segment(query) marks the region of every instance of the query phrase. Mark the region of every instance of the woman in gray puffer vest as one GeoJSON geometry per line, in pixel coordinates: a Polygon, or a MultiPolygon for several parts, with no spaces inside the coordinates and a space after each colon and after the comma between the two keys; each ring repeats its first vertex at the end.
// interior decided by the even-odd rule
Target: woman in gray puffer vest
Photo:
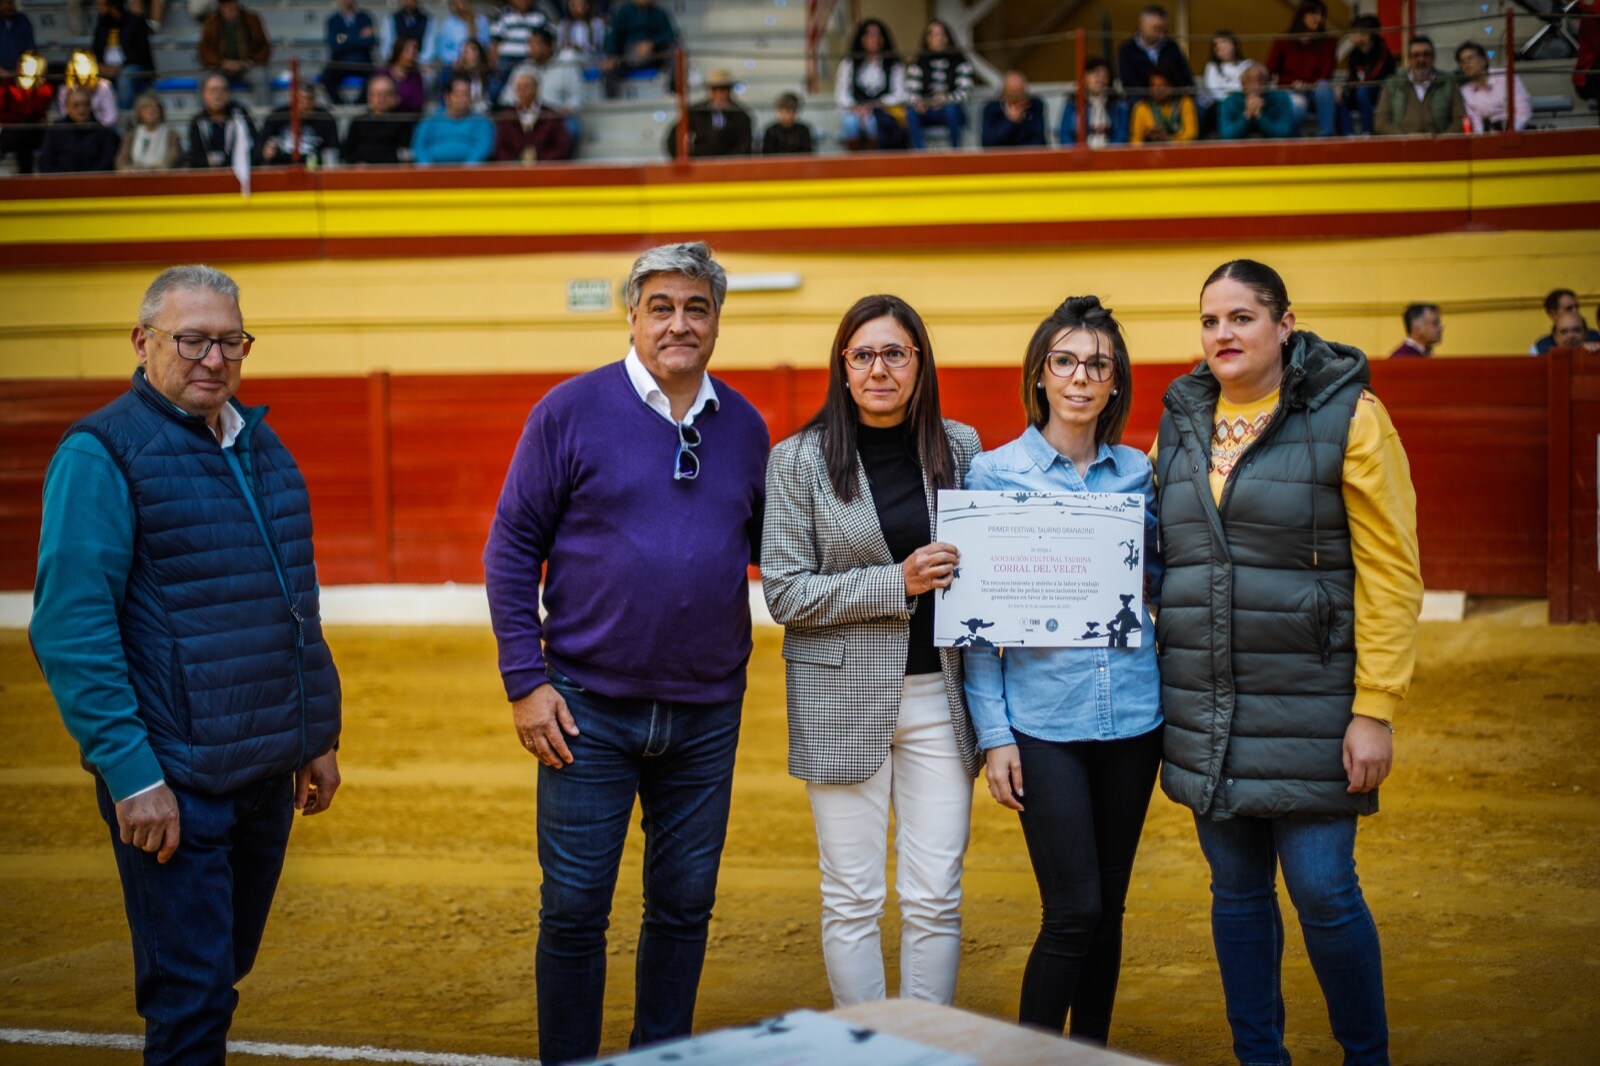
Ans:
{"type": "Polygon", "coordinates": [[[1415,496],[1404,451],[1383,407],[1367,388],[1368,365],[1362,352],[1295,329],[1284,282],[1269,266],[1239,259],[1215,270],[1201,291],[1201,324],[1205,363],[1169,387],[1154,460],[1165,572],[1157,628],[1166,730],[1161,785],[1169,797],[1191,808],[1211,873],[1213,931],[1236,1055],[1242,1064],[1288,1064],[1280,976],[1283,935],[1274,882],[1281,867],[1346,1065],[1389,1062],[1379,937],[1355,873],[1356,816],[1377,812],[1377,788],[1391,768],[1393,717],[1411,682],[1421,590],[1415,531],[1415,496]]]}

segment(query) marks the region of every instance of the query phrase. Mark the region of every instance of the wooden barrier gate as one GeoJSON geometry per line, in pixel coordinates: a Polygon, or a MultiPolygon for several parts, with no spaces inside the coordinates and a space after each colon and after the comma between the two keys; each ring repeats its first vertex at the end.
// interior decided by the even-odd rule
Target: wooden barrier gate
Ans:
{"type": "Polygon", "coordinates": [[[1600,480],[1600,354],[1577,349],[1561,349],[1551,352],[1548,377],[1550,487],[1548,495],[1549,544],[1547,577],[1550,622],[1600,622],[1600,502],[1597,498],[1597,484],[1600,480]]]}

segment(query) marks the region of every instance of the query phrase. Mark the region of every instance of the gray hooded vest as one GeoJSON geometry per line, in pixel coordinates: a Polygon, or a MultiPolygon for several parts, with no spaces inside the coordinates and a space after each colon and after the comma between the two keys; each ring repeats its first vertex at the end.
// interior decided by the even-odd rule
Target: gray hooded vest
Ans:
{"type": "Polygon", "coordinates": [[[1157,628],[1166,726],[1162,788],[1170,798],[1210,817],[1374,813],[1378,793],[1348,794],[1341,750],[1354,699],[1354,570],[1342,493],[1343,466],[1350,422],[1370,373],[1363,353],[1300,331],[1289,339],[1279,404],[1262,436],[1239,457],[1217,505],[1209,485],[1209,461],[1219,384],[1204,365],[1173,383],[1165,394],[1156,469],[1165,570],[1157,628]]]}

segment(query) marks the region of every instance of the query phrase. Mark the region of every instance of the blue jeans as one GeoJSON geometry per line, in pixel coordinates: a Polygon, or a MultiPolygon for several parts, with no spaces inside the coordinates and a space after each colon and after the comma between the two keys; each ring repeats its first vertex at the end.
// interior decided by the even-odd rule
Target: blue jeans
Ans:
{"type": "Polygon", "coordinates": [[[1376,927],[1362,895],[1353,858],[1357,816],[1237,817],[1220,821],[1196,815],[1197,835],[1212,872],[1212,926],[1236,1057],[1245,1066],[1287,1066],[1291,1060],[1283,1042],[1285,1022],[1280,973],[1283,948],[1283,926],[1276,893],[1276,868],[1281,866],[1286,886],[1298,914],[1308,955],[1326,1001],[1332,1032],[1344,1051],[1345,1066],[1388,1064],[1388,1039],[1380,946],[1376,927]]]}
{"type": "Polygon", "coordinates": [[[931,126],[943,126],[948,130],[952,149],[959,147],[966,120],[965,112],[959,105],[952,102],[937,108],[929,108],[920,112],[913,106],[906,107],[906,116],[911,146],[919,151],[925,147],[924,128],[931,126]]]}
{"type": "Polygon", "coordinates": [[[682,1036],[690,1033],[727,824],[742,703],[704,704],[612,698],[583,689],[553,669],[550,678],[567,705],[581,733],[566,739],[574,761],[559,771],[539,764],[537,794],[538,855],[543,874],[536,973],[540,1061],[548,1065],[593,1058],[599,1051],[606,968],[606,935],[619,866],[637,794],[642,809],[644,912],[637,948],[635,1014],[630,1047],[682,1036]]]}
{"type": "Polygon", "coordinates": [[[1348,134],[1348,113],[1340,106],[1338,95],[1327,82],[1318,82],[1309,93],[1289,92],[1295,113],[1295,136],[1300,136],[1300,127],[1309,111],[1315,113],[1320,138],[1348,134]]]}
{"type": "Polygon", "coordinates": [[[1355,112],[1357,132],[1370,135],[1375,133],[1375,104],[1381,92],[1381,85],[1363,84],[1346,87],[1345,100],[1348,110],[1355,112]]]}
{"type": "Polygon", "coordinates": [[[103,781],[96,777],[98,805],[112,838],[133,943],[136,1009],[145,1022],[145,1064],[214,1064],[224,1061],[227,1035],[239,996],[234,987],[253,967],[281,870],[294,814],[292,776],[286,773],[216,797],[173,787],[179,807],[180,846],[166,865],[157,862],[156,857],[120,840],[114,804],[103,781]]]}

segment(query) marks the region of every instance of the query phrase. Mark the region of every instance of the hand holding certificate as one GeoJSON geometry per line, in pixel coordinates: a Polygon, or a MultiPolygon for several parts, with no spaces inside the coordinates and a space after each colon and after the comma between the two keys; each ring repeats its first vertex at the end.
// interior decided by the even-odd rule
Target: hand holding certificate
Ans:
{"type": "Polygon", "coordinates": [[[1146,502],[1141,494],[1116,494],[943,490],[938,493],[938,538],[960,550],[960,564],[950,585],[936,596],[935,645],[943,647],[1024,646],[1037,647],[1138,647],[1142,639],[1139,608],[1143,577],[1146,502]]]}

